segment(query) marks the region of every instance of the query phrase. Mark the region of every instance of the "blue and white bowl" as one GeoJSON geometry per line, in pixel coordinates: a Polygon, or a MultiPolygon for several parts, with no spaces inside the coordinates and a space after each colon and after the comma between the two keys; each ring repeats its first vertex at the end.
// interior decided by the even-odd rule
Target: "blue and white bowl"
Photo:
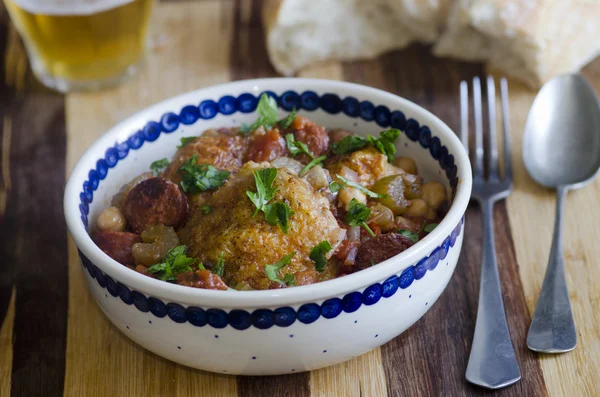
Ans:
{"type": "Polygon", "coordinates": [[[284,78],[241,81],[193,91],[158,103],[117,124],[85,152],[73,171],[65,190],[64,207],[68,228],[78,247],[88,288],[108,318],[127,336],[148,350],[183,365],[220,373],[250,375],[284,374],[316,369],[344,361],[367,352],[396,337],[423,316],[442,293],[454,271],[463,242],[463,217],[470,197],[472,180],[468,157],[452,130],[431,113],[401,97],[376,89],[350,83],[311,79],[284,78]],[[184,287],[146,277],[112,260],[94,244],[88,233],[98,215],[124,183],[148,169],[153,160],[174,155],[180,137],[199,134],[206,129],[250,123],[256,119],[255,107],[262,92],[267,92],[277,99],[282,116],[294,108],[323,126],[349,129],[359,134],[377,134],[382,128],[393,127],[404,131],[397,143],[398,154],[413,157],[424,179],[440,181],[454,196],[448,213],[435,230],[408,250],[368,269],[336,279],[307,286],[265,291],[217,291],[184,287]]]}

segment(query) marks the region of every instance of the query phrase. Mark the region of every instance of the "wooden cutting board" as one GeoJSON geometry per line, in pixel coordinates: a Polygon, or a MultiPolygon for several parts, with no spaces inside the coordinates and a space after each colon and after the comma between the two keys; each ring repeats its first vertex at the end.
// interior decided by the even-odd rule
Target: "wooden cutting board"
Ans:
{"type": "MultiPolygon", "coordinates": [[[[62,212],[62,196],[65,179],[83,151],[114,123],[153,103],[182,92],[231,80],[276,76],[266,56],[259,13],[261,2],[245,0],[205,0],[197,1],[163,1],[156,6],[152,26],[153,44],[146,68],[137,78],[115,89],[98,93],[61,95],[46,90],[32,77],[22,45],[3,7],[0,11],[0,46],[2,77],[0,81],[0,257],[0,396],[387,396],[472,396],[490,394],[466,383],[464,379],[477,308],[481,235],[479,210],[475,207],[468,209],[464,251],[450,284],[437,303],[416,325],[389,343],[365,355],[339,365],[308,373],[271,377],[238,377],[217,375],[178,366],[138,347],[109,323],[86,290],[74,244],[67,235],[62,212]]],[[[505,203],[497,205],[495,215],[498,256],[509,325],[523,375],[521,382],[494,394],[500,396],[596,396],[600,387],[600,287],[599,247],[594,241],[600,232],[597,220],[600,216],[600,181],[569,195],[565,226],[565,245],[568,280],[580,342],[575,352],[557,356],[532,354],[525,346],[526,331],[541,285],[550,246],[554,206],[553,194],[535,185],[526,174],[520,156],[523,125],[535,93],[511,81],[510,100],[516,190],[505,203]]],[[[415,46],[371,61],[322,65],[303,71],[300,75],[358,82],[399,94],[431,110],[456,131],[459,122],[458,87],[460,80],[487,74],[481,65],[433,58],[426,47],[415,46]]],[[[600,90],[600,59],[586,67],[584,73],[600,90]]]]}

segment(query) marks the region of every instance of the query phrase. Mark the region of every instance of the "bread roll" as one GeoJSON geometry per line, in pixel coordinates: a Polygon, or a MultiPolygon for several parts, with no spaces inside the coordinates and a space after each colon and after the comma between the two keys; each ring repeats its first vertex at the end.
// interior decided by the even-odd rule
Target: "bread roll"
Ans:
{"type": "Polygon", "coordinates": [[[326,60],[351,60],[371,58],[390,50],[402,48],[415,41],[434,44],[433,50],[436,55],[475,61],[485,61],[490,66],[531,86],[536,87],[558,74],[576,71],[600,53],[600,0],[269,0],[265,2],[264,17],[269,56],[276,70],[285,75],[291,75],[307,65],[326,60]]]}
{"type": "Polygon", "coordinates": [[[575,71],[600,54],[600,23],[600,1],[590,0],[457,0],[450,11],[446,30],[440,37],[434,47],[434,54],[442,56],[450,56],[462,59],[487,61],[490,66],[533,87],[537,87],[556,75],[575,71]]]}
{"type": "Polygon", "coordinates": [[[316,62],[332,59],[349,60],[371,58],[390,50],[404,47],[413,41],[432,42],[438,36],[452,0],[430,0],[424,1],[404,0],[272,0],[266,2],[263,15],[265,24],[269,57],[276,70],[285,75],[291,75],[303,67],[316,62]]]}

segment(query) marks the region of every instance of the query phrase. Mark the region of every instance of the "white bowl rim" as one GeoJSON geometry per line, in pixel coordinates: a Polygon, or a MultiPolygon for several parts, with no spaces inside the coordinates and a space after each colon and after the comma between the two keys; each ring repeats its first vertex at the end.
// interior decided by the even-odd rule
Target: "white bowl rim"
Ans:
{"type": "Polygon", "coordinates": [[[78,248],[93,263],[116,280],[136,290],[171,301],[207,307],[230,308],[257,307],[272,307],[317,301],[359,290],[399,273],[427,255],[441,243],[461,221],[470,199],[472,180],[471,168],[468,156],[458,137],[444,122],[427,110],[408,100],[397,95],[378,89],[358,84],[324,79],[300,78],[267,78],[238,81],[215,85],[191,91],[163,100],[136,113],[115,125],[89,147],[77,162],[67,182],[64,197],[64,212],[69,231],[78,248]],[[174,109],[174,105],[194,103],[199,99],[219,95],[237,94],[258,89],[262,91],[269,90],[277,93],[292,90],[316,89],[320,91],[336,93],[347,91],[344,95],[353,95],[362,100],[368,100],[378,104],[381,99],[396,102],[402,111],[422,124],[427,124],[435,135],[443,137],[450,153],[454,154],[454,158],[458,171],[458,183],[455,196],[448,213],[432,232],[408,250],[374,266],[346,276],[305,286],[272,290],[252,291],[223,291],[192,288],[169,283],[145,276],[122,265],[108,256],[95,245],[81,221],[78,211],[79,190],[88,173],[95,163],[115,141],[123,141],[134,131],[139,130],[146,122],[174,109]]]}

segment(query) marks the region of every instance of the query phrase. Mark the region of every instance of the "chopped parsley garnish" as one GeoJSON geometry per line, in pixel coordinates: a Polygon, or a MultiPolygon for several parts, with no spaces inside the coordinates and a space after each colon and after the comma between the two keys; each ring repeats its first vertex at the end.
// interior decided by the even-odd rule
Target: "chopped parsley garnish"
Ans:
{"type": "Polygon", "coordinates": [[[242,132],[247,133],[251,132],[264,125],[265,129],[271,129],[278,121],[278,114],[277,110],[278,108],[276,100],[265,93],[263,93],[260,98],[256,109],[259,114],[258,118],[255,122],[248,126],[243,124],[241,130],[242,132]]]}
{"type": "Polygon", "coordinates": [[[428,233],[432,232],[438,225],[437,223],[431,223],[426,226],[425,225],[424,231],[428,233]]]}
{"type": "Polygon", "coordinates": [[[288,149],[292,155],[292,157],[296,156],[297,154],[304,153],[308,155],[311,159],[315,159],[314,155],[311,153],[306,143],[298,141],[295,141],[294,134],[286,134],[285,139],[288,149]]]}
{"type": "Polygon", "coordinates": [[[296,286],[296,282],[295,277],[293,274],[286,274],[282,282],[289,286],[296,286]]]}
{"type": "Polygon", "coordinates": [[[291,113],[283,119],[279,120],[278,124],[283,128],[285,129],[289,128],[296,118],[297,114],[296,110],[297,109],[293,108],[291,113]]]}
{"type": "Polygon", "coordinates": [[[333,193],[337,193],[337,192],[345,187],[345,185],[339,182],[335,181],[333,181],[329,186],[330,191],[333,193]]]}
{"type": "Polygon", "coordinates": [[[219,277],[223,277],[225,269],[224,266],[224,252],[221,252],[216,265],[212,268],[212,273],[218,275],[219,277]]]}
{"type": "Polygon", "coordinates": [[[212,212],[212,208],[211,206],[207,204],[204,204],[199,207],[202,213],[206,215],[211,213],[212,212]]]}
{"type": "Polygon", "coordinates": [[[222,186],[224,182],[230,174],[229,171],[224,170],[220,170],[209,164],[196,164],[197,154],[196,154],[185,162],[179,169],[179,171],[182,175],[182,180],[180,184],[185,193],[195,194],[222,186]]]}
{"type": "Polygon", "coordinates": [[[338,155],[349,153],[361,149],[365,147],[369,144],[369,139],[356,135],[351,135],[345,137],[340,141],[333,145],[333,154],[338,155]]]}
{"type": "Polygon", "coordinates": [[[311,160],[306,166],[305,165],[302,169],[299,174],[300,177],[302,177],[308,173],[309,170],[318,165],[321,165],[323,161],[328,157],[324,155],[311,160]]]}
{"type": "Polygon", "coordinates": [[[366,223],[370,215],[370,209],[365,205],[359,202],[354,198],[350,202],[348,211],[346,214],[346,223],[351,226],[362,226],[372,237],[376,237],[374,233],[366,223]]]}
{"type": "Polygon", "coordinates": [[[176,281],[177,279],[174,275],[184,272],[192,271],[191,264],[197,260],[186,256],[187,250],[187,246],[183,245],[180,245],[169,250],[166,255],[164,261],[148,267],[147,271],[151,273],[156,274],[159,279],[165,281],[176,281]]]}
{"type": "Polygon", "coordinates": [[[420,239],[420,234],[424,231],[428,233],[429,233],[434,230],[437,225],[439,225],[435,223],[427,224],[424,222],[420,228],[415,232],[408,230],[403,229],[399,230],[398,231],[399,234],[406,237],[414,243],[417,243],[420,239]]]}
{"type": "Polygon", "coordinates": [[[257,215],[259,211],[263,211],[266,204],[273,198],[277,188],[273,184],[277,174],[277,169],[273,168],[263,168],[265,169],[254,170],[253,173],[255,180],[257,192],[246,191],[246,194],[250,199],[256,208],[253,214],[253,217],[257,215]]]}
{"type": "MultiPolygon", "coordinates": [[[[389,196],[386,194],[379,194],[371,191],[359,184],[349,180],[337,174],[336,173],[337,178],[341,180],[340,186],[338,190],[345,188],[347,186],[351,186],[349,187],[355,188],[364,193],[368,196],[372,198],[386,198],[389,196]]],[[[331,189],[331,184],[330,187],[331,189]]]]}
{"type": "Polygon", "coordinates": [[[150,168],[151,171],[153,172],[154,176],[158,176],[161,172],[169,166],[169,162],[167,158],[162,158],[164,159],[157,160],[151,163],[150,168]]]}
{"type": "Polygon", "coordinates": [[[397,129],[389,129],[381,132],[380,134],[380,138],[376,138],[370,135],[365,138],[357,135],[352,135],[344,137],[341,141],[333,145],[333,153],[336,155],[346,154],[363,148],[371,144],[388,157],[388,162],[392,163],[396,151],[395,142],[402,132],[397,129]]]}
{"type": "Polygon", "coordinates": [[[395,142],[401,133],[399,129],[388,129],[380,132],[380,138],[376,140],[373,136],[369,136],[369,141],[380,151],[388,157],[388,162],[391,163],[393,162],[396,151],[395,142]]]}
{"type": "MultiPolygon", "coordinates": [[[[292,252],[284,257],[279,261],[274,264],[265,265],[265,273],[269,280],[276,282],[280,284],[287,284],[285,279],[287,278],[289,283],[291,279],[286,275],[284,279],[285,280],[281,280],[278,275],[278,271],[291,263],[291,259],[297,252],[292,252]]],[[[294,283],[295,285],[295,278],[294,283]]]]}
{"type": "Polygon", "coordinates": [[[177,146],[177,148],[181,148],[185,146],[189,143],[197,139],[199,137],[182,137],[181,139],[180,137],[180,142],[181,142],[179,146],[177,146]]]}
{"type": "Polygon", "coordinates": [[[275,203],[268,204],[264,206],[264,212],[266,221],[270,224],[279,226],[283,232],[287,234],[289,229],[289,224],[288,219],[295,213],[286,203],[282,202],[273,202],[275,203]]]}
{"type": "Polygon", "coordinates": [[[315,267],[318,272],[323,272],[325,267],[327,263],[326,254],[333,249],[330,244],[326,239],[314,247],[311,251],[309,256],[311,260],[315,261],[315,267]]]}
{"type": "Polygon", "coordinates": [[[289,225],[288,220],[295,213],[286,203],[282,202],[269,203],[273,198],[277,189],[274,183],[277,173],[277,169],[273,168],[266,168],[253,171],[257,192],[246,191],[247,196],[256,207],[253,216],[257,215],[259,211],[263,211],[267,222],[272,225],[277,225],[287,234],[289,225]]]}

